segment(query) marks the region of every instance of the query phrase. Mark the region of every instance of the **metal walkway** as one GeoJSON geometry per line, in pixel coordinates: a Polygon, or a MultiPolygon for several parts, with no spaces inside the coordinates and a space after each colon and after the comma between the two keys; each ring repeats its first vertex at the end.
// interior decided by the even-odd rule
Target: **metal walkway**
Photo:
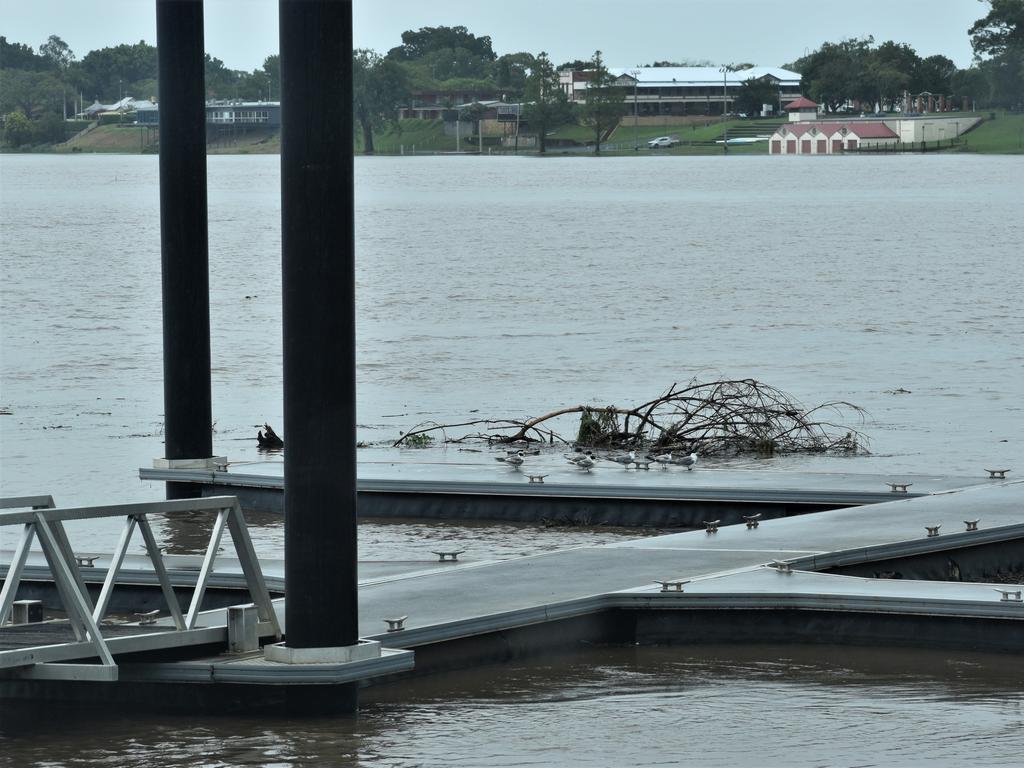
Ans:
{"type": "Polygon", "coordinates": [[[56,509],[49,496],[10,498],[0,502],[0,527],[20,527],[21,533],[0,593],[0,670],[16,669],[19,677],[41,679],[116,680],[119,672],[114,654],[153,651],[222,642],[226,641],[226,629],[201,625],[199,613],[225,528],[233,541],[255,615],[253,630],[258,638],[281,637],[281,629],[237,500],[228,497],[95,507],[56,509]],[[216,516],[187,611],[182,612],[148,516],[173,512],[186,512],[216,516]],[[171,626],[155,627],[156,615],[144,616],[133,626],[103,622],[135,529],[141,531],[149,561],[164,598],[171,626]],[[5,627],[13,608],[33,540],[38,540],[68,619],[52,625],[5,627]],[[94,604],[80,570],[91,563],[99,556],[73,552],[64,528],[65,521],[124,517],[124,527],[109,563],[99,596],[94,604]],[[71,660],[93,662],[99,663],[64,663],[71,660]]]}

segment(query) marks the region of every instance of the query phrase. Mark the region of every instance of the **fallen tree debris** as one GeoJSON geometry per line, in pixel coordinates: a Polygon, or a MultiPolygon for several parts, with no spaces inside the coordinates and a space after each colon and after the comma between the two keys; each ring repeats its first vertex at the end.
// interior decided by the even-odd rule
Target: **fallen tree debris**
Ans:
{"type": "Polygon", "coordinates": [[[724,380],[704,382],[695,379],[683,385],[673,384],[660,396],[631,407],[579,405],[561,407],[530,419],[478,419],[447,424],[426,421],[402,433],[392,445],[415,444],[436,433],[445,444],[481,441],[492,444],[557,443],[604,449],[653,449],[721,456],[755,453],[761,455],[808,452],[866,453],[867,439],[862,432],[839,421],[850,414],[863,422],[864,410],[846,401],[831,401],[808,409],[786,392],[753,379],[724,380]],[[576,434],[570,438],[558,433],[551,424],[559,418],[579,414],[576,434]],[[455,436],[452,430],[474,428],[455,436]]]}

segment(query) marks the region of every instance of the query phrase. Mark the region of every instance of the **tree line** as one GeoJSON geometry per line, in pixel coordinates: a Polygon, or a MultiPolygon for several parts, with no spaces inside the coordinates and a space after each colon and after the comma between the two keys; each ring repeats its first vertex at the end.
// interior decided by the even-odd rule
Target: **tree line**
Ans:
{"type": "MultiPolygon", "coordinates": [[[[437,26],[402,32],[400,44],[383,54],[367,49],[356,49],[353,60],[353,115],[362,134],[364,150],[373,152],[373,132],[394,119],[399,107],[410,105],[415,93],[438,92],[453,107],[455,94],[469,92],[490,93],[507,102],[525,103],[523,115],[544,150],[544,137],[552,127],[575,121],[592,127],[596,145],[624,113],[626,93],[609,73],[598,50],[589,58],[554,64],[545,52],[496,54],[490,36],[473,34],[465,26],[437,26]],[[588,70],[588,96],[586,105],[570,104],[559,86],[557,72],[564,69],[588,70]]],[[[1020,108],[1024,101],[1024,0],[983,0],[988,12],[967,30],[975,55],[971,67],[960,69],[944,55],[920,57],[910,45],[889,40],[877,45],[872,37],[825,42],[818,49],[783,66],[801,74],[803,93],[833,112],[850,102],[892,111],[906,92],[964,97],[984,108],[1020,108]]],[[[0,37],[0,107],[8,143],[61,141],[64,134],[64,118],[95,100],[109,104],[128,94],[140,99],[158,98],[156,48],[143,41],[91,51],[80,60],[60,37],[52,34],[38,49],[0,37]]],[[[211,99],[276,100],[280,98],[279,56],[268,56],[261,67],[250,72],[228,69],[221,60],[206,54],[206,96],[211,99]]],[[[778,98],[772,83],[750,79],[742,84],[735,103],[737,111],[753,112],[778,98]]],[[[706,62],[655,61],[651,66],[710,65],[706,62]]],[[[473,120],[479,111],[469,107],[461,115],[473,120]]],[[[730,67],[738,72],[752,65],[738,64],[730,67]]]]}

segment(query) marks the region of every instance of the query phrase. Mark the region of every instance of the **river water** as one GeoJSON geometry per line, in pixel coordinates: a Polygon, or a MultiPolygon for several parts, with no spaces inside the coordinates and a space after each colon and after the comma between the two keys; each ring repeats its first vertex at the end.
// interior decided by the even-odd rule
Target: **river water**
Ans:
{"type": "MultiPolygon", "coordinates": [[[[789,470],[982,475],[985,467],[1023,468],[1024,280],[1024,159],[1011,157],[904,156],[833,158],[359,158],[356,163],[359,428],[361,475],[397,461],[494,464],[489,456],[442,449],[394,451],[385,444],[419,421],[536,415],[566,404],[640,403],[689,378],[754,377],[787,391],[806,404],[845,399],[867,409],[871,455],[732,460],[729,465],[789,470]]],[[[168,765],[459,764],[896,765],[957,763],[1008,764],[1022,752],[1022,667],[1003,657],[829,650],[596,649],[552,665],[540,660],[374,691],[359,719],[313,724],[215,720],[70,721],[65,737],[35,746],[7,713],[0,723],[1,760],[14,765],[142,765],[157,749],[168,765]]],[[[161,484],[139,482],[136,470],[163,454],[157,158],[146,156],[0,156],[0,495],[52,493],[62,506],[161,498],[161,484]]],[[[256,424],[281,425],[278,158],[219,156],[209,158],[214,447],[237,467],[280,459],[255,451],[256,424]]],[[[406,559],[433,538],[472,540],[477,557],[503,557],[640,535],[638,531],[366,523],[360,529],[360,559],[406,559]]],[[[281,520],[258,518],[252,532],[262,555],[280,556],[281,520]]],[[[96,546],[115,534],[102,528],[72,531],[74,540],[96,546]]],[[[0,531],[0,549],[13,547],[12,533],[0,531]]]]}

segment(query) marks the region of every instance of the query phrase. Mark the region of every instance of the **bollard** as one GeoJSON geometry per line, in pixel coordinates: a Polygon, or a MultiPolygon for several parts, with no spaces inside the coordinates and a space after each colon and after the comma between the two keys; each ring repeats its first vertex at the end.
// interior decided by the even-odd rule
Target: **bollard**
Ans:
{"type": "Polygon", "coordinates": [[[1006,479],[1006,473],[1010,471],[1009,469],[985,469],[985,471],[989,473],[989,479],[1006,479]]]}
{"type": "Polygon", "coordinates": [[[43,621],[43,608],[41,600],[35,600],[27,599],[14,601],[12,612],[12,624],[18,624],[37,623],[43,621]]]}
{"type": "Polygon", "coordinates": [[[749,529],[753,529],[758,528],[759,524],[759,519],[762,517],[761,512],[753,515],[743,517],[746,522],[746,527],[749,529]]]}
{"type": "Polygon", "coordinates": [[[458,558],[458,555],[462,554],[465,550],[459,550],[455,551],[433,551],[433,554],[438,555],[439,558],[439,562],[444,562],[448,561],[452,562],[456,562],[458,558]]]}
{"type": "Polygon", "coordinates": [[[404,623],[408,619],[408,615],[394,618],[385,618],[384,621],[388,624],[387,632],[395,632],[405,630],[404,623]]]}
{"type": "Polygon", "coordinates": [[[907,493],[909,488],[913,483],[886,483],[890,488],[891,492],[896,493],[907,493]]]}
{"type": "Polygon", "coordinates": [[[925,526],[927,533],[927,537],[935,537],[939,536],[939,529],[941,528],[941,524],[933,526],[925,526]]]}
{"type": "Polygon", "coordinates": [[[673,591],[678,592],[683,592],[683,586],[689,583],[689,580],[662,581],[658,580],[655,582],[661,586],[660,592],[669,592],[673,591]]]}
{"type": "Polygon", "coordinates": [[[980,518],[978,519],[964,521],[966,527],[966,531],[977,531],[980,518]]]}
{"type": "Polygon", "coordinates": [[[259,622],[258,609],[254,603],[228,606],[228,648],[230,653],[242,653],[259,650],[258,626],[259,622]]]}
{"type": "Polygon", "coordinates": [[[714,520],[712,521],[703,521],[704,526],[705,524],[707,534],[714,534],[718,532],[718,528],[721,520],[714,520]]]}

